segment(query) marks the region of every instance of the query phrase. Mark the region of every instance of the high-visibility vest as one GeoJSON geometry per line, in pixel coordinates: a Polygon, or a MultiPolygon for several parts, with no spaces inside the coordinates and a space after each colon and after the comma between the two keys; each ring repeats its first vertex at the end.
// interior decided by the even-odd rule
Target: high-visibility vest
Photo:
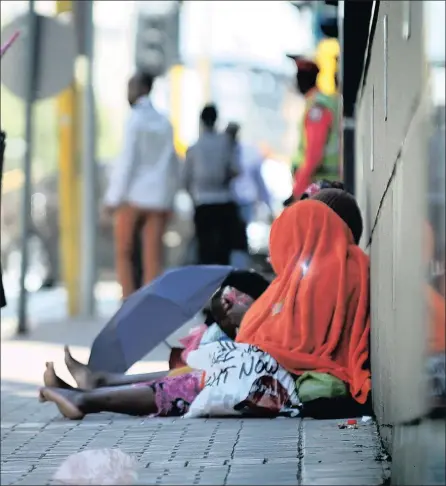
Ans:
{"type": "Polygon", "coordinates": [[[292,166],[293,174],[302,165],[305,159],[306,145],[305,121],[309,111],[313,108],[318,106],[322,108],[329,109],[333,116],[333,120],[328,139],[325,147],[323,159],[316,172],[312,177],[315,179],[339,180],[339,144],[338,121],[338,95],[329,96],[321,93],[318,91],[307,99],[304,114],[299,128],[300,134],[297,151],[292,161],[292,166]]]}

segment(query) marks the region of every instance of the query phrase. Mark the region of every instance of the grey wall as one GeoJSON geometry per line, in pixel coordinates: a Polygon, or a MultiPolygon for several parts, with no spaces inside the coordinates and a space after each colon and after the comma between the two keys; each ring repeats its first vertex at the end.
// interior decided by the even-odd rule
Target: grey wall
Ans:
{"type": "Polygon", "coordinates": [[[424,419],[430,410],[430,391],[425,371],[426,356],[429,333],[425,296],[426,281],[425,276],[426,263],[423,251],[425,221],[427,216],[428,145],[432,130],[433,108],[431,83],[432,71],[425,47],[425,5],[430,2],[380,1],[376,14],[376,27],[369,51],[369,68],[364,78],[364,88],[358,95],[356,111],[356,193],[365,217],[365,233],[362,243],[371,256],[371,308],[372,330],[371,342],[374,406],[383,440],[394,459],[393,484],[444,484],[444,475],[439,483],[438,464],[444,466],[444,420],[434,427],[430,421],[424,419]],[[425,444],[430,444],[437,453],[436,474],[426,477],[426,453],[431,459],[435,456],[425,444]],[[404,29],[410,24],[410,35],[404,29]]]}

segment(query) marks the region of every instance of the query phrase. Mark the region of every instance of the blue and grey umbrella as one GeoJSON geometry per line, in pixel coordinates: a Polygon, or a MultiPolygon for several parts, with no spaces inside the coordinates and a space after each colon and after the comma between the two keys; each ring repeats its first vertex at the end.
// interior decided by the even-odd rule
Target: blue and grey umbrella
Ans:
{"type": "Polygon", "coordinates": [[[234,269],[229,266],[218,266],[196,265],[169,270],[150,284],[140,289],[130,296],[96,338],[92,346],[89,362],[90,369],[97,371],[105,371],[123,373],[199,312],[234,269]]]}

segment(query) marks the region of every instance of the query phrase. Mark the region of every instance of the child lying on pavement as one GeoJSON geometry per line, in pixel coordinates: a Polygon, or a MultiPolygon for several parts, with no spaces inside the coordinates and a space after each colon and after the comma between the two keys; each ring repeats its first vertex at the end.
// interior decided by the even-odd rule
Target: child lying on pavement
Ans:
{"type": "MultiPolygon", "coordinates": [[[[85,414],[106,411],[136,415],[180,416],[187,412],[190,405],[202,388],[203,372],[189,369],[180,373],[176,372],[170,376],[168,372],[133,375],[93,372],[85,365],[75,360],[66,345],[65,350],[65,363],[79,388],[73,388],[56,375],[53,363],[46,363],[44,378],[45,387],[40,390],[40,401],[53,401],[65,417],[72,419],[81,419],[85,414]]],[[[244,315],[253,301],[251,297],[231,287],[226,287],[212,298],[211,309],[217,322],[206,330],[201,337],[204,344],[219,340],[230,340],[235,338],[239,326],[244,315]]]]}

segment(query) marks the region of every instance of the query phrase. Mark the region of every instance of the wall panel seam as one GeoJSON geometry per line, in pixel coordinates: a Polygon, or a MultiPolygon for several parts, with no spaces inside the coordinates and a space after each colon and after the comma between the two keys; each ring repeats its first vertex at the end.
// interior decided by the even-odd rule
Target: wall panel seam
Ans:
{"type": "Polygon", "coordinates": [[[404,132],[403,140],[402,141],[397,152],[395,159],[392,165],[392,169],[379,202],[377,211],[373,218],[373,222],[366,248],[369,248],[372,242],[373,237],[384,202],[388,192],[394,179],[398,164],[404,153],[404,149],[413,125],[419,110],[422,106],[423,93],[419,93],[414,102],[413,107],[409,112],[415,114],[410,119],[404,132]]]}

